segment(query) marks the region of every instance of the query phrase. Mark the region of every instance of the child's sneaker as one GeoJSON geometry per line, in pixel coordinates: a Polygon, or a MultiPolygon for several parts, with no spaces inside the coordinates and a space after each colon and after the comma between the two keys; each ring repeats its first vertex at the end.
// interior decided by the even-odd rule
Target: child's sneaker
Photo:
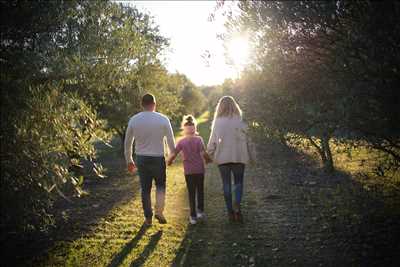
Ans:
{"type": "Polygon", "coordinates": [[[197,223],[196,218],[191,216],[190,215],[189,220],[190,224],[191,224],[193,225],[197,223]]]}
{"type": "Polygon", "coordinates": [[[206,218],[206,216],[204,212],[197,212],[197,219],[202,220],[206,218]]]}

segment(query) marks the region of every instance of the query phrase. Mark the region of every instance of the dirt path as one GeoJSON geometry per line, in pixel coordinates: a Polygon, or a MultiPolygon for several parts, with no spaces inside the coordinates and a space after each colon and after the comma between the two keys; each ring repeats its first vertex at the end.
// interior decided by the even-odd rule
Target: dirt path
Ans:
{"type": "Polygon", "coordinates": [[[255,167],[247,168],[245,186],[245,196],[243,206],[246,222],[242,225],[233,225],[227,222],[221,192],[221,185],[215,168],[210,169],[207,178],[207,207],[209,218],[206,224],[197,228],[191,236],[190,248],[186,252],[185,266],[221,266],[396,266],[400,259],[399,253],[400,249],[397,238],[400,232],[397,223],[398,213],[388,214],[379,200],[371,199],[363,190],[352,184],[347,176],[343,174],[328,176],[321,172],[310,159],[290,151],[281,149],[278,154],[265,153],[261,156],[266,160],[255,167]]]}
{"type": "MultiPolygon", "coordinates": [[[[188,226],[188,204],[181,163],[168,168],[166,216],[169,222],[166,226],[155,223],[149,230],[142,227],[143,218],[137,177],[131,177],[125,172],[123,161],[109,152],[104,164],[109,168],[109,177],[103,181],[86,184],[91,195],[72,204],[64,203],[58,207],[69,220],[51,236],[52,241],[47,240],[47,246],[35,240],[24,246],[36,256],[24,261],[23,266],[223,266],[395,266],[399,259],[400,246],[396,239],[400,234],[398,223],[400,217],[397,209],[387,209],[381,200],[372,198],[343,174],[327,176],[320,171],[312,161],[304,156],[288,150],[266,146],[259,150],[266,151],[259,156],[264,159],[255,166],[248,166],[245,179],[245,193],[242,207],[245,220],[244,224],[232,224],[227,220],[222,192],[222,187],[217,168],[213,166],[207,167],[206,184],[206,205],[207,221],[194,226],[188,226]]],[[[201,134],[207,136],[209,124],[205,123],[200,128],[201,134]]]]}

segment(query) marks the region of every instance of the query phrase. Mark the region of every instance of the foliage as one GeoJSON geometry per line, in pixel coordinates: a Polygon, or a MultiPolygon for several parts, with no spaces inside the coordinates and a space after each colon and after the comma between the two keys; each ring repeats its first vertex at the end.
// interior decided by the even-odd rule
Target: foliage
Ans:
{"type": "MultiPolygon", "coordinates": [[[[104,130],[110,130],[123,137],[129,117],[140,110],[140,97],[146,90],[158,96],[158,109],[178,121],[184,111],[181,94],[184,87],[188,86],[194,90],[185,96],[188,103],[196,98],[201,100],[196,88],[186,77],[169,74],[159,59],[168,42],[159,32],[150,15],[139,12],[136,8],[107,1],[69,1],[1,2],[2,18],[1,64],[3,69],[1,80],[2,91],[1,124],[3,203],[14,199],[18,206],[12,210],[3,206],[6,217],[3,224],[15,225],[23,229],[52,223],[47,210],[51,205],[52,192],[57,191],[61,196],[67,187],[73,187],[78,195],[82,194],[81,186],[83,182],[80,165],[82,159],[93,160],[95,156],[94,141],[105,136],[104,130]]],[[[94,171],[101,177],[101,165],[94,164],[94,171]]],[[[192,105],[198,108],[202,105],[192,105]]]]}
{"type": "MultiPolygon", "coordinates": [[[[68,184],[75,189],[76,195],[80,196],[84,193],[81,188],[83,177],[77,170],[81,168],[80,164],[83,159],[93,161],[96,156],[93,142],[106,138],[105,132],[101,131],[103,122],[97,118],[96,113],[78,97],[67,93],[60,93],[56,87],[45,88],[39,87],[30,91],[27,102],[27,108],[19,112],[19,117],[15,117],[8,121],[6,127],[2,128],[1,166],[2,188],[1,186],[3,224],[12,225],[17,229],[25,231],[32,230],[37,226],[47,227],[52,221],[48,209],[51,205],[50,195],[55,191],[61,194],[61,189],[68,184]],[[13,205],[5,205],[9,200],[13,200],[13,205]]],[[[101,176],[101,166],[94,163],[94,170],[101,176]]]]}
{"type": "MultiPolygon", "coordinates": [[[[49,211],[55,192],[62,196],[68,188],[74,189],[77,195],[85,194],[81,188],[83,181],[81,160],[94,160],[96,153],[93,143],[108,137],[104,132],[124,134],[129,117],[140,110],[140,97],[146,91],[153,92],[159,99],[159,110],[169,115],[177,116],[182,110],[181,100],[173,76],[167,72],[160,58],[168,42],[160,33],[151,16],[140,12],[134,7],[107,1],[95,1],[77,0],[73,1],[0,1],[2,14],[1,19],[2,34],[0,58],[2,72],[1,79],[1,150],[2,203],[16,202],[12,208],[2,204],[2,212],[5,216],[1,227],[16,227],[20,230],[44,227],[51,222],[49,211]]],[[[94,171],[101,177],[101,165],[94,164],[94,171]]]]}
{"type": "Polygon", "coordinates": [[[176,78],[176,74],[169,74],[164,68],[160,68],[157,75],[157,79],[148,80],[146,88],[148,88],[147,91],[155,95],[157,103],[157,110],[162,113],[167,115],[171,119],[172,123],[176,124],[181,121],[182,115],[182,100],[179,94],[180,87],[182,86],[180,80],[176,78]]]}
{"type": "Polygon", "coordinates": [[[188,114],[192,114],[195,116],[199,116],[204,110],[203,108],[206,100],[203,94],[186,76],[177,74],[176,77],[180,84],[178,91],[180,96],[182,100],[182,106],[183,110],[182,113],[188,114]]]}
{"type": "Polygon", "coordinates": [[[210,113],[212,117],[219,99],[223,96],[227,95],[231,95],[235,97],[237,101],[241,102],[242,98],[238,95],[237,85],[234,80],[230,79],[225,79],[223,83],[219,85],[202,88],[201,89],[206,97],[207,99],[208,110],[210,113]]]}
{"type": "Polygon", "coordinates": [[[168,73],[165,68],[159,67],[157,74],[157,79],[149,79],[146,84],[147,91],[155,95],[157,102],[157,110],[162,113],[167,115],[171,120],[172,124],[175,126],[179,126],[183,115],[190,114],[198,115],[204,111],[206,99],[201,90],[201,89],[194,85],[186,75],[178,73],[168,73]]]}
{"type": "Polygon", "coordinates": [[[153,22],[150,16],[139,12],[136,8],[107,2],[98,1],[94,2],[90,1],[82,3],[69,17],[67,28],[74,29],[70,34],[77,36],[74,40],[75,44],[67,48],[70,52],[66,58],[65,70],[71,77],[68,81],[69,89],[76,91],[94,107],[98,110],[100,115],[108,121],[108,127],[116,131],[121,135],[124,133],[128,118],[140,109],[140,96],[150,88],[154,79],[157,84],[159,71],[165,71],[160,64],[159,56],[164,48],[168,43],[160,34],[158,28],[153,22]]]}
{"type": "Polygon", "coordinates": [[[333,170],[333,165],[330,144],[332,138],[351,142],[364,139],[372,148],[379,149],[387,154],[390,168],[399,169],[399,136],[400,132],[397,105],[400,101],[398,68],[400,57],[398,47],[400,29],[397,22],[400,10],[399,4],[394,2],[307,1],[245,1],[238,4],[241,11],[240,16],[230,18],[228,36],[236,31],[250,33],[255,51],[252,64],[243,75],[239,86],[247,98],[246,111],[260,126],[268,129],[271,135],[276,135],[286,142],[295,143],[305,138],[309,140],[309,144],[315,148],[327,170],[333,170]]]}

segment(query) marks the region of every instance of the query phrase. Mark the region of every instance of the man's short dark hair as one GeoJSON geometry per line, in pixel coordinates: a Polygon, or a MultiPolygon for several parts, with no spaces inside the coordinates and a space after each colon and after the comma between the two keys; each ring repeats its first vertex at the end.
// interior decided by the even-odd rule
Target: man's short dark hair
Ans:
{"type": "Polygon", "coordinates": [[[142,98],[142,105],[143,107],[148,106],[152,104],[155,104],[156,103],[155,96],[151,94],[145,94],[142,98]]]}

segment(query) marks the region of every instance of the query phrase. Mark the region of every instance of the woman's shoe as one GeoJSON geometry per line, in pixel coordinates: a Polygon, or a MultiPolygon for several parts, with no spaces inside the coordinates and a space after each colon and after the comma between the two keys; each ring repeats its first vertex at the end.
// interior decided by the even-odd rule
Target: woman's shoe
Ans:
{"type": "Polygon", "coordinates": [[[229,212],[228,214],[228,218],[230,222],[234,222],[235,221],[234,212],[229,212]]]}
{"type": "Polygon", "coordinates": [[[235,221],[242,223],[243,221],[243,217],[240,211],[241,210],[234,212],[234,217],[235,221]]]}
{"type": "Polygon", "coordinates": [[[234,216],[234,220],[238,222],[243,222],[243,219],[240,208],[240,204],[235,203],[233,204],[234,216]]]}

